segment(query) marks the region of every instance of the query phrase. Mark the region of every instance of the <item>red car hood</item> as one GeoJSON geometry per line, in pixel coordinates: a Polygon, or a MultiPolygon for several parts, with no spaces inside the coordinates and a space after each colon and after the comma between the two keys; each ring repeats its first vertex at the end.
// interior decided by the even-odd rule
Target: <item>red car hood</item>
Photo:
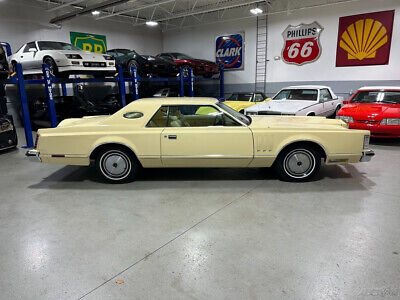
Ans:
{"type": "Polygon", "coordinates": [[[355,103],[353,104],[348,104],[342,107],[342,108],[338,114],[340,115],[351,116],[357,120],[375,120],[379,121],[383,118],[400,118],[400,104],[389,104],[367,103],[355,103]]]}

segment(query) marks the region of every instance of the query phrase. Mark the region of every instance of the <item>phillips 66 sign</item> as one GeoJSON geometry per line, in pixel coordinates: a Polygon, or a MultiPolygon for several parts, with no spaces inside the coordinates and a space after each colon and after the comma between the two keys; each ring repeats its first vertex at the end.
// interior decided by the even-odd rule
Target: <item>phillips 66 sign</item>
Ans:
{"type": "Polygon", "coordinates": [[[319,37],[323,29],[317,22],[314,22],[310,24],[301,24],[297,26],[289,25],[282,34],[284,41],[284,46],[282,50],[282,55],[283,61],[289,64],[301,65],[312,62],[317,60],[321,54],[322,49],[320,43],[319,37]]]}

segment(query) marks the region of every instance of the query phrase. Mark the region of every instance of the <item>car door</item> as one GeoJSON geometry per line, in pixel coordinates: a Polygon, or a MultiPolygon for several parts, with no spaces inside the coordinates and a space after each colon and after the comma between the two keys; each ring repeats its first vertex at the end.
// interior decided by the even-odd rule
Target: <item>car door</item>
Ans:
{"type": "Polygon", "coordinates": [[[26,44],[26,45],[22,51],[19,55],[18,59],[22,66],[24,70],[32,69],[35,68],[35,65],[37,53],[38,50],[35,42],[31,42],[26,44]],[[36,51],[37,52],[30,51],[30,49],[35,49],[36,51]]]}
{"type": "Polygon", "coordinates": [[[331,94],[327,88],[325,88],[320,90],[319,99],[321,103],[323,103],[321,115],[325,116],[329,116],[333,114],[335,110],[335,102],[333,99],[331,94]]]}
{"type": "Polygon", "coordinates": [[[210,105],[188,105],[169,106],[167,126],[161,134],[161,157],[163,166],[168,167],[245,167],[250,163],[253,157],[253,138],[251,130],[215,107],[210,105]]]}

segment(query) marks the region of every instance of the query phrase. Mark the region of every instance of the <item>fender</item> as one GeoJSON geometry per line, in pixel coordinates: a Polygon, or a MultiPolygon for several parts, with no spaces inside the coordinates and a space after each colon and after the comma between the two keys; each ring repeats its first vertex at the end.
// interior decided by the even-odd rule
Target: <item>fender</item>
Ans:
{"type": "Polygon", "coordinates": [[[87,157],[90,157],[94,150],[100,146],[102,145],[109,144],[118,144],[127,147],[138,157],[137,152],[137,150],[134,144],[127,139],[117,136],[113,136],[112,138],[108,137],[102,137],[97,140],[96,141],[93,145],[93,146],[87,157]]]}
{"type": "Polygon", "coordinates": [[[320,139],[314,136],[302,135],[296,135],[296,138],[293,139],[293,135],[288,137],[282,141],[275,147],[276,151],[275,150],[276,158],[282,150],[286,147],[294,143],[301,142],[311,142],[319,145],[324,151],[326,156],[328,156],[328,153],[326,149],[323,145],[320,139]]]}

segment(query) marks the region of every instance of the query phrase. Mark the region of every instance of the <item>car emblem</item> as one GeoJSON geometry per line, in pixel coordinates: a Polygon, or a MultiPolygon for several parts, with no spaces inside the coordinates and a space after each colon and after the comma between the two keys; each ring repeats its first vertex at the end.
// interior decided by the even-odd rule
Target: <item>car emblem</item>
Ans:
{"type": "Polygon", "coordinates": [[[295,26],[290,25],[286,28],[282,34],[284,41],[284,45],[282,51],[282,57],[284,62],[290,64],[302,65],[308,63],[314,62],[320,57],[322,48],[320,42],[320,35],[323,29],[323,27],[316,22],[309,24],[302,24],[295,26]]]}

